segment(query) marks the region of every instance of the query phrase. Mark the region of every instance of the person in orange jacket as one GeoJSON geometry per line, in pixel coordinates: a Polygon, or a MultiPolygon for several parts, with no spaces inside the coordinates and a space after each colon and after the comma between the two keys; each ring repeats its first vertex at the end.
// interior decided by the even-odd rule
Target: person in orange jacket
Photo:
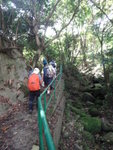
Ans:
{"type": "Polygon", "coordinates": [[[40,86],[42,85],[43,81],[39,73],[40,73],[40,70],[37,68],[35,68],[30,76],[29,75],[28,82],[29,96],[29,113],[32,114],[33,108],[33,102],[36,97],[36,101],[38,102],[38,98],[40,95],[40,86]]]}

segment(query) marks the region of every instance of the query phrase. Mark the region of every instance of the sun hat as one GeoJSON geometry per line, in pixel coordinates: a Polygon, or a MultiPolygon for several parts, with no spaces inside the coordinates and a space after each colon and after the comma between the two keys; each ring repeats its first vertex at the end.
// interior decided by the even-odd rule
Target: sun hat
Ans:
{"type": "Polygon", "coordinates": [[[35,68],[33,72],[33,73],[38,74],[39,74],[40,70],[37,68],[35,68]]]}

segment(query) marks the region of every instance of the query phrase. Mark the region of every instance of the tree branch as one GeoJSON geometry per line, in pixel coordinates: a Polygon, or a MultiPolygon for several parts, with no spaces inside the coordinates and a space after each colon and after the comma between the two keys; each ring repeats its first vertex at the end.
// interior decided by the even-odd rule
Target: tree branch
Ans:
{"type": "Polygon", "coordinates": [[[16,29],[15,38],[17,41],[18,32],[19,24],[19,20],[18,20],[16,29]]]}
{"type": "Polygon", "coordinates": [[[102,12],[111,23],[113,26],[113,20],[111,20],[108,16],[103,10],[103,9],[100,8],[97,3],[92,0],[89,0],[102,12]]]}
{"type": "Polygon", "coordinates": [[[4,47],[6,48],[1,48],[0,51],[0,53],[7,53],[7,50],[12,51],[14,49],[18,49],[19,51],[20,47],[4,47]]]}
{"type": "Polygon", "coordinates": [[[61,0],[58,0],[55,5],[54,5],[52,10],[49,14],[47,18],[45,20],[46,23],[45,26],[44,39],[46,34],[48,24],[50,19],[51,18],[53,14],[56,9],[56,7],[61,0]]]}
{"type": "Polygon", "coordinates": [[[47,26],[50,18],[51,18],[53,14],[56,9],[56,7],[61,0],[57,0],[56,4],[53,6],[52,10],[49,14],[45,20],[46,24],[45,26],[47,26]]]}
{"type": "Polygon", "coordinates": [[[52,41],[53,41],[57,38],[58,38],[60,34],[71,22],[74,18],[76,14],[78,11],[80,4],[81,0],[78,0],[78,4],[74,11],[73,15],[72,16],[68,23],[63,26],[60,30],[53,38],[54,39],[49,40],[45,45],[46,48],[52,41]]]}

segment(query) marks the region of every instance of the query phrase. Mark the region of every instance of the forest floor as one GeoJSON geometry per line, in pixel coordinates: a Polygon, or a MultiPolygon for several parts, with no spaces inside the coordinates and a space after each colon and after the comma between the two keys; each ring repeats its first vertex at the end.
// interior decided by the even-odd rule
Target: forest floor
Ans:
{"type": "MultiPolygon", "coordinates": [[[[70,112],[70,119],[67,120],[67,115],[65,114],[63,119],[62,132],[60,140],[59,149],[60,150],[113,150],[113,145],[109,140],[109,138],[107,142],[101,140],[102,138],[102,136],[106,133],[103,131],[99,132],[99,133],[94,135],[95,143],[92,142],[92,139],[84,139],[83,135],[82,130],[83,127],[80,125],[79,121],[75,120],[75,118],[74,114],[70,112]],[[86,142],[84,145],[84,141],[86,142]],[[81,128],[81,132],[80,130],[81,128]],[[85,144],[85,148],[84,146],[85,144]]],[[[109,121],[112,125],[113,123],[113,110],[106,110],[107,114],[104,115],[104,119],[109,121]],[[108,116],[108,113],[112,114],[108,116]]]]}
{"type": "MultiPolygon", "coordinates": [[[[89,112],[89,108],[87,104],[86,105],[87,101],[82,101],[83,94],[84,89],[87,89],[87,86],[84,84],[83,86],[83,81],[78,79],[76,76],[77,73],[75,73],[75,77],[72,76],[74,76],[74,72],[70,77],[67,73],[67,77],[65,79],[67,82],[65,92],[67,93],[66,100],[66,104],[65,111],[63,119],[62,132],[59,146],[59,150],[113,150],[113,125],[113,108],[111,104],[111,106],[105,105],[107,104],[105,100],[106,99],[101,99],[98,101],[102,103],[98,104],[97,111],[98,113],[96,117],[97,118],[105,123],[104,124],[104,128],[102,123],[101,125],[101,130],[98,132],[94,134],[89,133],[85,130],[83,125],[81,124],[80,115],[79,115],[75,112],[73,112],[70,106],[77,108],[78,110],[82,112],[84,111],[84,113],[93,117],[89,112]],[[86,133],[86,137],[85,138],[84,133],[86,133]],[[78,81],[81,84],[77,84],[78,81]],[[105,104],[103,102],[104,100],[105,104]],[[69,82],[72,81],[71,83],[69,82]]],[[[89,82],[89,85],[93,84],[92,83],[88,77],[87,80],[83,80],[89,82]]],[[[93,105],[94,109],[97,105],[95,102],[93,103],[92,102],[88,104],[93,104],[93,105]]],[[[94,99],[98,100],[98,98],[101,98],[101,95],[99,95],[97,96],[99,97],[94,99]]],[[[104,96],[106,97],[105,93],[102,93],[102,96],[104,96]]],[[[87,77],[85,75],[83,79],[87,77]]],[[[109,97],[107,100],[109,101],[109,97]]]]}

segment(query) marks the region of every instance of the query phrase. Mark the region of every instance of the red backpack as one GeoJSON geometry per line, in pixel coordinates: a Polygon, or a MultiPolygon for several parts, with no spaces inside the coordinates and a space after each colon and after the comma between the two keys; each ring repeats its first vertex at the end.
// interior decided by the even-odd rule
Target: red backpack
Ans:
{"type": "Polygon", "coordinates": [[[37,74],[34,74],[30,75],[30,76],[28,80],[28,89],[31,91],[36,91],[40,89],[39,76],[37,74]]]}

